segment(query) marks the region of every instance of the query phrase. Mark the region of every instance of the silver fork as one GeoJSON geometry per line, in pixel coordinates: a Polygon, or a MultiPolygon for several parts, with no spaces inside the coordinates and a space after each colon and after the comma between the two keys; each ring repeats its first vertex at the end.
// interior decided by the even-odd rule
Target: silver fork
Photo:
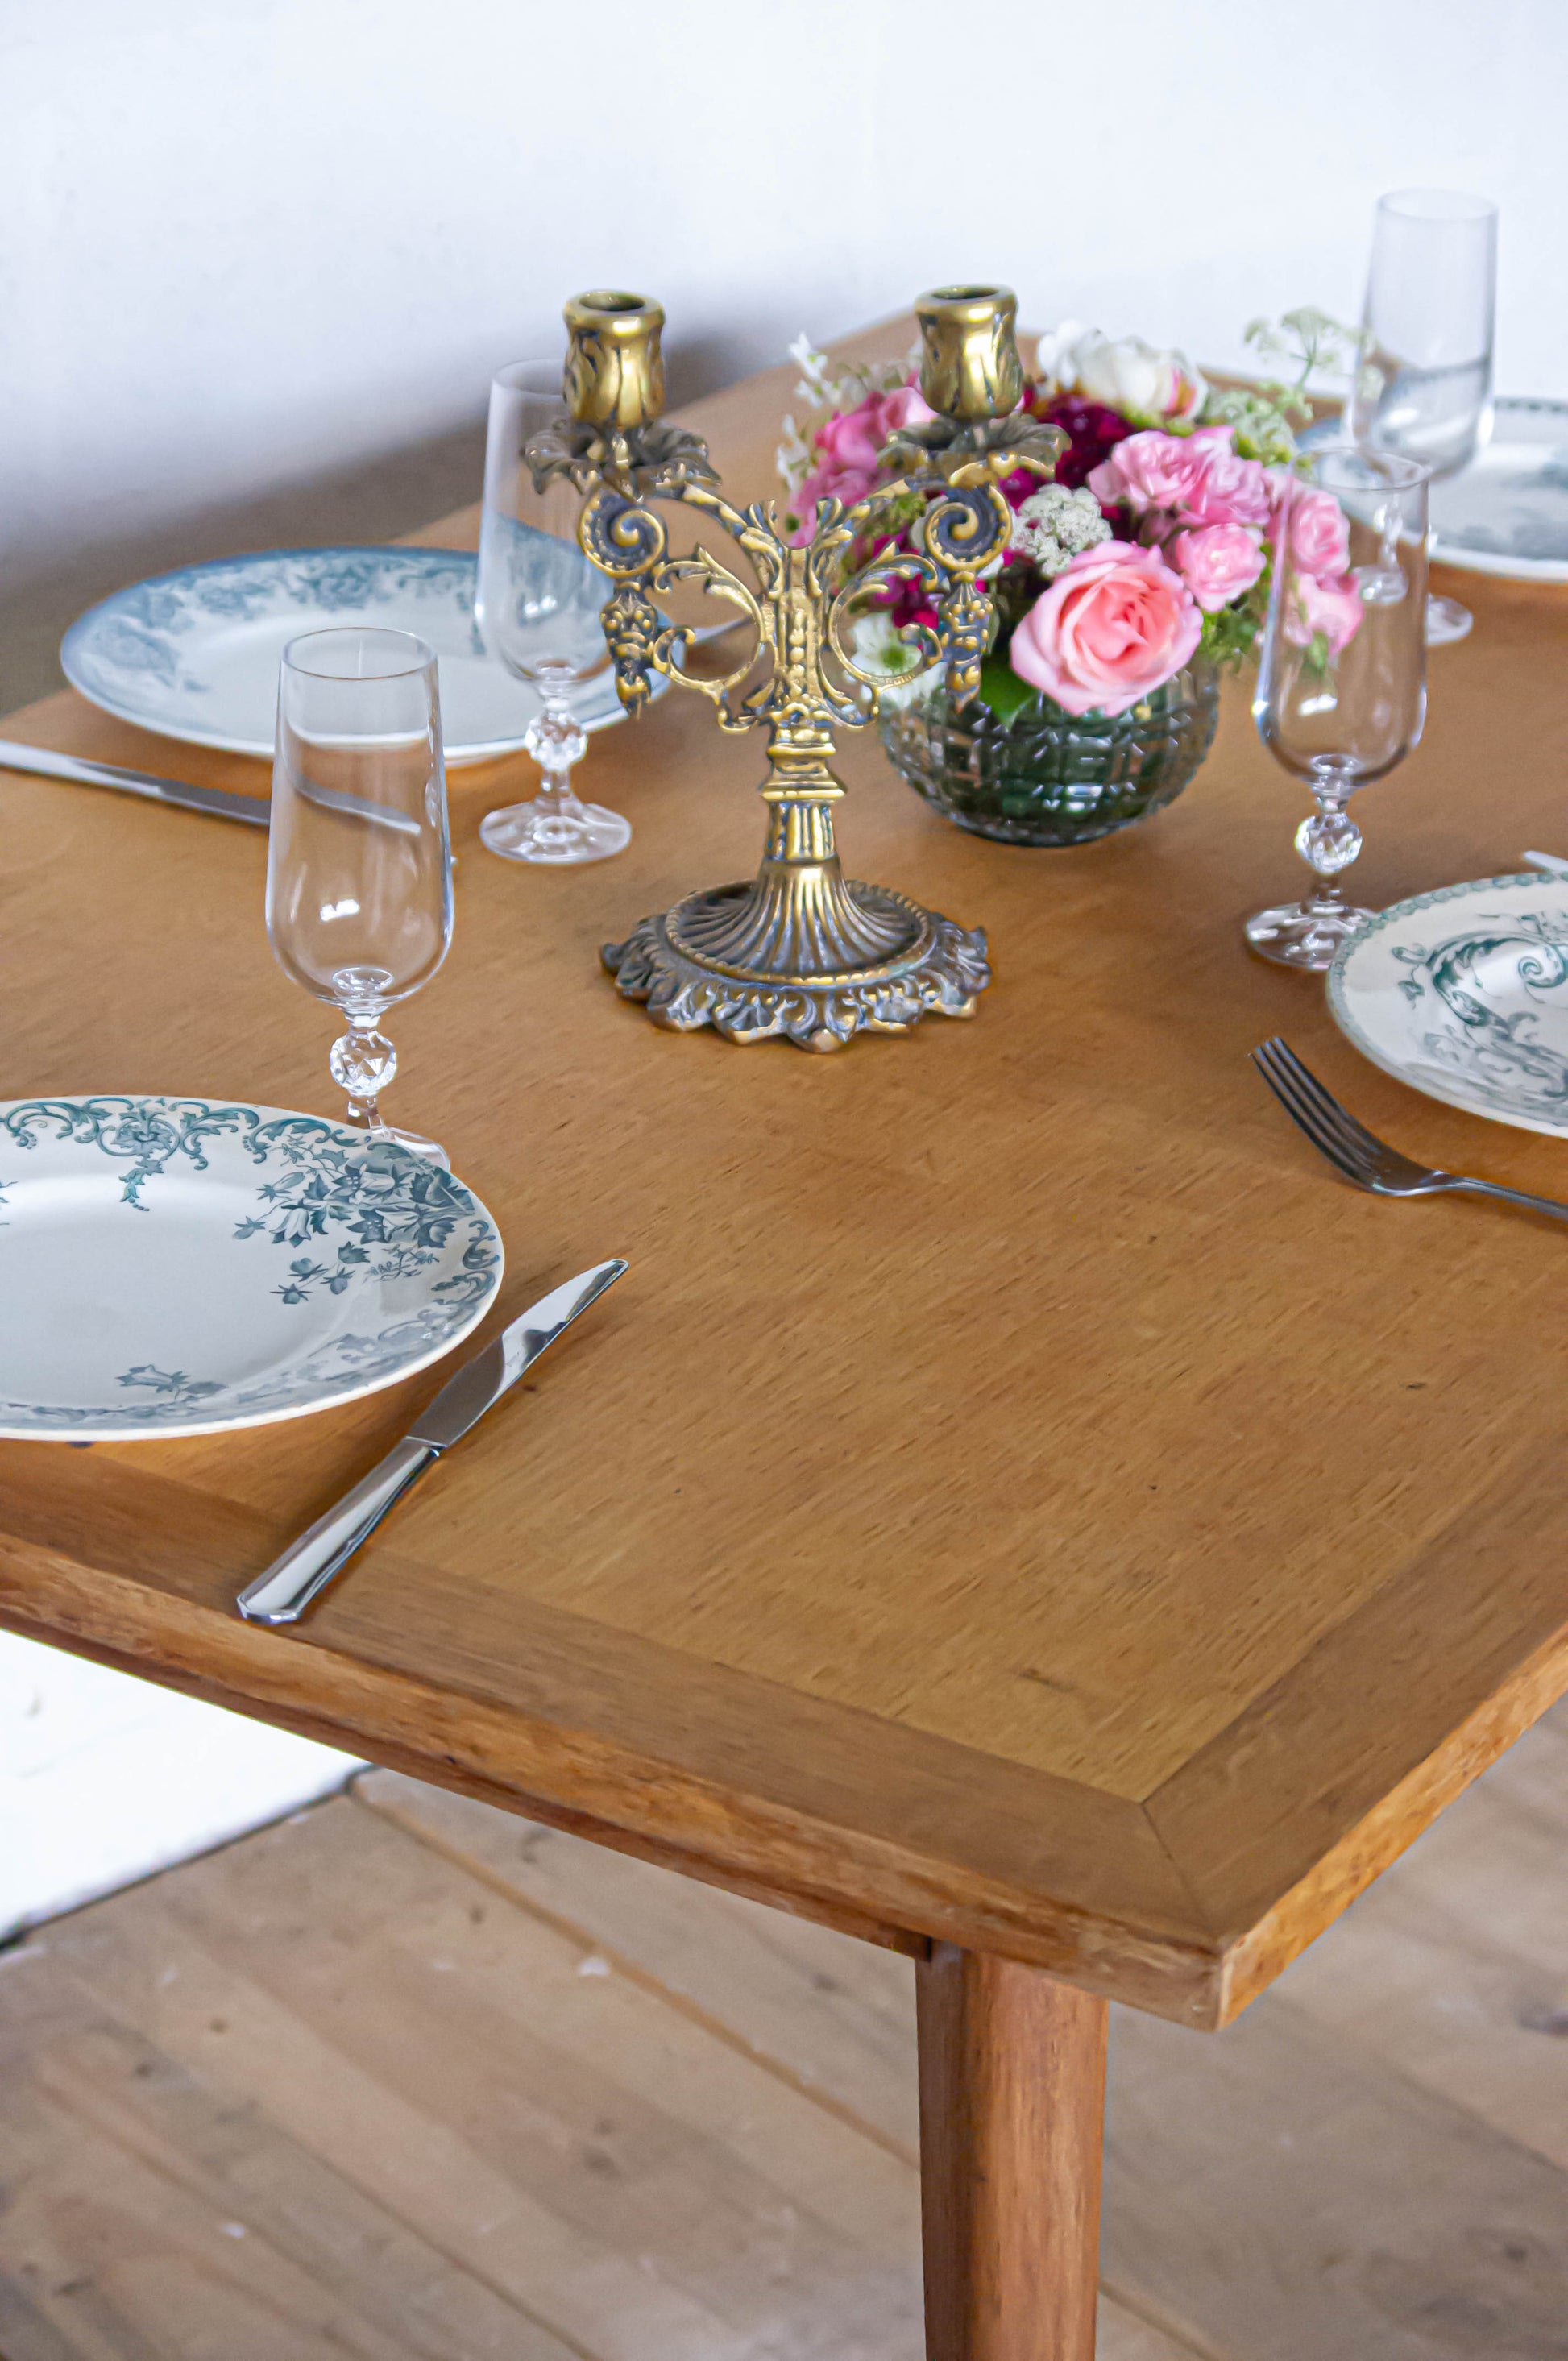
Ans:
{"type": "Polygon", "coordinates": [[[1281,1038],[1274,1037],[1252,1051],[1252,1060],[1289,1116],[1333,1167],[1353,1184],[1382,1196],[1408,1197],[1459,1191],[1491,1198],[1562,1219],[1568,1219],[1568,1205],[1496,1184],[1420,1165],[1376,1137],[1355,1120],[1310,1071],[1281,1038]]]}

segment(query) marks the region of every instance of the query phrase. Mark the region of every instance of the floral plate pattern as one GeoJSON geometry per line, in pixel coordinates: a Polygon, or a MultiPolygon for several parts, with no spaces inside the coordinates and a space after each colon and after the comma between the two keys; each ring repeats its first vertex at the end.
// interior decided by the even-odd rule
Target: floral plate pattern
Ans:
{"type": "Polygon", "coordinates": [[[1343,944],[1328,976],[1329,1006],[1342,1031],[1371,1061],[1433,1098],[1485,1116],[1536,1131],[1568,1137],[1568,886],[1537,873],[1469,882],[1410,898],[1377,916],[1343,944]]]}
{"type": "MultiPolygon", "coordinates": [[[[1431,483],[1430,499],[1432,559],[1457,568],[1519,579],[1568,582],[1568,401],[1502,397],[1496,401],[1489,437],[1469,464],[1453,476],[1431,483]]],[[[1337,438],[1342,429],[1332,418],[1302,436],[1303,447],[1337,438]]]]}
{"type": "Polygon", "coordinates": [[[271,1108],[189,1099],[95,1095],[0,1103],[0,1436],[81,1441],[212,1433],[304,1414],[378,1390],[442,1356],[482,1319],[499,1285],[504,1255],[496,1224],[477,1199],[441,1166],[327,1120],[271,1108]]]}
{"type": "MultiPolygon", "coordinates": [[[[61,668],[81,694],[119,718],[169,737],[270,760],[273,755],[280,656],[288,640],[311,630],[367,624],[414,631],[434,649],[438,660],[445,760],[453,767],[518,752],[540,709],[535,693],[488,656],[475,620],[476,558],[466,552],[418,547],[346,546],[255,554],[182,568],[118,591],[77,619],[61,642],[61,668]]],[[[608,672],[583,685],[576,699],[576,717],[587,730],[609,726],[622,715],[612,675],[608,672]]]]}

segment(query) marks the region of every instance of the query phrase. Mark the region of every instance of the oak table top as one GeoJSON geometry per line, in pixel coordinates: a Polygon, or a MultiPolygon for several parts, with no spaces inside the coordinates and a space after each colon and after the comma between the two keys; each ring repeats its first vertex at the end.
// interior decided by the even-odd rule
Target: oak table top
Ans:
{"type": "MultiPolygon", "coordinates": [[[[868,741],[843,746],[845,866],[989,930],[996,977],[972,1024],[938,1021],[829,1057],[661,1033],[598,971],[598,947],[687,889],[751,873],[762,844],[761,750],[719,736],[704,704],[678,693],[590,745],[581,786],[634,822],[622,858],[558,873],[502,864],[477,845],[483,812],[532,788],[526,761],[452,774],[458,921],[446,969],[400,1016],[394,1118],[437,1136],[500,1222],[509,1259],[497,1324],[566,1273],[619,1251],[633,1270],[514,1400],[454,1453],[295,1631],[246,1627],[233,1595],[389,1444],[433,1387],[430,1376],[314,1419],[203,1440],[0,1446],[0,1622],[912,1949],[933,1938],[1041,1966],[1069,1982],[1201,2026],[1233,2015],[1568,1684],[1568,1261],[1549,1226],[1464,1202],[1384,1203],[1338,1185],[1278,1113],[1245,1053],[1279,1030],[1372,1125],[1422,1159],[1568,1194],[1563,1146],[1427,1103],[1362,1062],[1333,1030],[1318,983],[1248,958],[1240,919],[1297,884],[1298,794],[1261,751],[1234,686],[1212,757],[1180,803],[1147,824],[1078,851],[1021,851],[965,836],[923,807],[868,741]]],[[[90,790],[0,773],[0,1096],[110,1090],[214,1095],[337,1112],[324,1063],[333,1021],[282,978],[264,940],[260,833],[90,790]]],[[[1568,597],[1470,577],[1474,637],[1433,656],[1427,743],[1357,807],[1367,838],[1356,889],[1372,901],[1516,867],[1527,843],[1568,848],[1560,763],[1568,742],[1568,597]]],[[[64,694],[11,719],[7,735],[265,794],[263,766],[147,737],[64,694]]],[[[735,495],[763,492],[793,371],[776,370],[693,408],[735,495]]],[[[418,538],[472,542],[471,512],[418,538]]]]}

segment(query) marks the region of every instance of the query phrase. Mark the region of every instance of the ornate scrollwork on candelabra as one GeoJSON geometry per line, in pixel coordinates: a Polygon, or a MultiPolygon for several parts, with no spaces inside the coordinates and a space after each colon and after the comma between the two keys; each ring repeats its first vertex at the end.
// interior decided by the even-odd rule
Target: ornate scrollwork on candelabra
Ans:
{"type": "Polygon", "coordinates": [[[984,580],[1006,549],[1013,516],[998,478],[1024,465],[1048,477],[1061,439],[1056,430],[972,409],[975,398],[1016,404],[1018,370],[1008,291],[962,290],[922,299],[929,383],[936,352],[971,405],[921,429],[905,451],[911,469],[848,509],[838,499],[819,502],[811,541],[796,545],[784,533],[773,500],[732,506],[695,436],[673,446],[653,406],[660,310],[629,296],[580,298],[566,308],[574,345],[566,379],[576,415],[529,445],[537,473],[568,473],[587,493],[579,524],[583,549],[614,586],[602,615],[622,704],[639,713],[656,671],[709,698],[721,730],[768,731],[768,839],[756,879],[694,894],[603,952],[623,994],[644,1003],[653,1021],[682,1031],[709,1024],[734,1042],[783,1037],[815,1050],[840,1048],[860,1029],[901,1033],[928,1013],[970,1016],[989,978],[985,938],[895,892],[841,875],[832,813],[846,790],[830,767],[835,730],[870,723],[884,677],[862,668],[846,634],[876,591],[916,582],[937,611],[936,627],[919,626],[919,649],[961,707],[976,691],[993,616],[984,580]],[[686,583],[734,607],[754,633],[742,662],[717,678],[686,669],[693,633],[662,617],[658,598],[686,583]],[[672,558],[659,500],[676,501],[719,524],[751,563],[751,583],[703,548],[672,558]],[[873,556],[851,572],[847,562],[911,492],[927,495],[916,551],[873,556]],[[616,336],[617,448],[606,436],[605,322],[616,336]],[[991,348],[967,374],[952,366],[964,336],[991,348]],[[655,358],[637,358],[639,321],[655,358]]]}

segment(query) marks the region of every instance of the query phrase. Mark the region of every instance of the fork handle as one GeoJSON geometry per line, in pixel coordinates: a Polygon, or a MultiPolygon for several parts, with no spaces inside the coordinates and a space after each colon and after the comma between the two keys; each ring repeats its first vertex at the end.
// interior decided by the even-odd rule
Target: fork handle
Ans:
{"type": "Polygon", "coordinates": [[[1454,1186],[1466,1191],[1495,1199],[1562,1220],[1568,1220],[1568,1204],[1475,1179],[1457,1178],[1454,1186]]]}

